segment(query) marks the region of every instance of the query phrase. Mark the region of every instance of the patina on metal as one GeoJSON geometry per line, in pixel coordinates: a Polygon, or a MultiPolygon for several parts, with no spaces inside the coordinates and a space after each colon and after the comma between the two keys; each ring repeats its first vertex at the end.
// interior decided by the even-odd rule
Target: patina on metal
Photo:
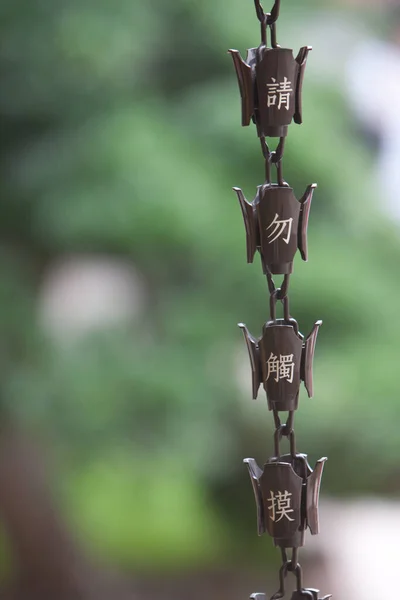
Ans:
{"type": "Polygon", "coordinates": [[[302,124],[302,88],[305,68],[309,52],[313,49],[309,46],[302,47],[295,58],[292,49],[282,48],[277,44],[275,23],[279,15],[280,0],[276,2],[270,14],[265,14],[260,3],[256,1],[256,9],[261,25],[261,42],[259,46],[248,50],[246,60],[242,58],[238,50],[229,50],[233,60],[238,80],[242,103],[242,126],[248,126],[252,120],[256,125],[259,137],[286,137],[289,126],[293,119],[298,124],[302,124]],[[271,48],[267,42],[267,30],[269,26],[271,37],[271,48]]]}
{"type": "MultiPolygon", "coordinates": [[[[302,124],[302,90],[305,67],[311,46],[303,46],[295,59],[291,49],[278,46],[276,26],[281,7],[281,0],[276,0],[270,13],[265,13],[259,0],[254,0],[257,16],[261,25],[261,44],[249,50],[244,61],[237,50],[230,50],[238,79],[242,105],[242,126],[248,126],[252,120],[256,126],[265,163],[265,179],[252,202],[247,201],[240,187],[233,188],[237,195],[243,215],[246,233],[247,261],[252,264],[256,251],[260,254],[262,270],[266,277],[270,296],[269,309],[270,318],[263,326],[261,337],[254,337],[244,324],[239,324],[243,331],[251,363],[253,399],[257,398],[261,383],[266,393],[268,406],[272,412],[275,426],[274,452],[261,469],[253,458],[245,459],[252,485],[256,503],[258,535],[268,533],[282,553],[282,564],[279,574],[280,587],[270,600],[278,600],[286,596],[286,579],[291,574],[295,579],[295,590],[291,595],[291,600],[329,600],[330,594],[320,599],[318,590],[304,587],[302,569],[298,561],[299,548],[304,545],[305,532],[308,528],[313,536],[319,533],[319,519],[318,510],[320,485],[326,458],[319,459],[313,471],[309,465],[306,454],[297,453],[294,423],[302,381],[310,398],[313,394],[313,364],[316,339],[322,321],[316,321],[312,330],[306,338],[300,333],[297,322],[290,314],[288,291],[295,256],[298,250],[304,262],[308,259],[307,233],[311,202],[316,184],[309,185],[300,201],[283,176],[283,160],[289,125],[293,122],[302,124]],[[281,454],[280,445],[283,438],[288,440],[291,451],[287,454],[281,454]],[[270,149],[266,137],[280,138],[274,151],[270,149]],[[283,318],[277,318],[277,304],[282,303],[283,318]],[[277,287],[274,281],[276,275],[283,276],[281,287],[277,287]],[[272,182],[272,167],[276,168],[276,182],[272,182]],[[281,421],[281,412],[287,412],[286,422],[281,421]]],[[[250,600],[266,600],[266,593],[253,593],[250,600]]]]}
{"type": "Polygon", "coordinates": [[[293,320],[278,319],[267,322],[263,328],[262,336],[258,338],[253,337],[244,324],[239,324],[243,331],[251,362],[253,387],[253,399],[257,398],[259,387],[262,383],[267,395],[269,410],[286,411],[292,411],[297,409],[301,380],[305,385],[310,398],[313,394],[313,364],[314,352],[318,330],[323,321],[317,321],[312,330],[305,340],[302,334],[298,330],[297,322],[293,320]]]}
{"type": "Polygon", "coordinates": [[[309,465],[305,454],[289,454],[270,458],[262,471],[252,457],[244,460],[248,467],[257,506],[257,514],[258,534],[269,533],[274,539],[275,545],[284,548],[297,548],[304,545],[304,537],[305,531],[308,527],[312,535],[318,534],[319,530],[318,507],[319,492],[324,464],[327,459],[323,458],[318,461],[313,472],[309,465]]]}
{"type": "Polygon", "coordinates": [[[296,198],[292,188],[288,185],[280,186],[268,182],[258,187],[256,196],[252,202],[248,202],[240,188],[234,188],[239,200],[245,224],[247,249],[247,262],[252,263],[257,249],[260,254],[262,266],[264,273],[279,274],[288,274],[292,273],[295,254],[299,250],[303,260],[308,261],[307,232],[311,202],[316,183],[309,186],[299,202],[296,198]]]}

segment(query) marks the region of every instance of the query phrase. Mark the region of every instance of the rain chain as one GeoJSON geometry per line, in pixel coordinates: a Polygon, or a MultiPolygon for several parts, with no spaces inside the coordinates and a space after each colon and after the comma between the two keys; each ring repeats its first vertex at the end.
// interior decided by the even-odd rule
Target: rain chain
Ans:
{"type": "MultiPolygon", "coordinates": [[[[292,121],[302,124],[302,86],[307,57],[312,48],[308,46],[301,48],[295,60],[291,49],[281,48],[277,42],[276,24],[280,10],[280,0],[276,0],[271,13],[265,13],[259,0],[255,0],[257,16],[261,24],[261,45],[248,50],[245,62],[237,50],[230,50],[236,71],[241,97],[243,127],[255,123],[265,162],[265,183],[257,187],[257,194],[252,202],[248,202],[240,188],[235,188],[243,215],[246,232],[247,262],[252,263],[257,250],[260,256],[263,272],[266,276],[270,295],[270,318],[264,325],[260,337],[255,337],[241,324],[251,363],[253,398],[256,400],[261,383],[266,393],[268,405],[275,422],[274,454],[261,469],[253,458],[245,459],[256,500],[258,535],[268,533],[281,550],[282,562],[279,575],[280,587],[270,600],[277,600],[285,597],[286,580],[290,573],[295,579],[296,588],[290,600],[318,600],[319,590],[303,587],[302,569],[298,561],[299,548],[303,546],[307,527],[313,536],[319,532],[318,506],[321,478],[326,458],[319,459],[313,471],[309,466],[306,454],[297,453],[293,419],[298,406],[300,386],[302,381],[310,398],[313,394],[313,359],[316,340],[321,321],[316,322],[311,332],[306,338],[299,332],[298,323],[290,314],[288,292],[294,257],[298,248],[303,260],[307,261],[307,231],[311,202],[316,184],[309,185],[302,198],[298,201],[291,187],[283,179],[282,161],[288,128],[292,121]],[[289,454],[281,454],[280,446],[282,438],[288,439],[290,450],[289,454]],[[266,138],[280,138],[275,151],[270,150],[266,138]],[[284,276],[281,287],[277,288],[272,278],[276,275],[284,276]],[[277,318],[277,302],[283,304],[283,318],[277,318]],[[272,183],[271,174],[273,165],[276,169],[277,183],[272,183]],[[281,421],[281,412],[287,413],[286,424],[281,421]],[[271,46],[268,46],[268,32],[271,46]]],[[[251,595],[252,600],[267,600],[264,592],[251,595]]],[[[320,600],[328,600],[329,595],[320,600]]]]}

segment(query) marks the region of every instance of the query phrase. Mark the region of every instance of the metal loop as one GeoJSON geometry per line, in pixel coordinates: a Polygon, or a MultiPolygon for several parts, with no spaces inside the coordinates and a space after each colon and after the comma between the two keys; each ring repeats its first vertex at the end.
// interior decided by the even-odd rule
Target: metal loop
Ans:
{"type": "MultiPolygon", "coordinates": [[[[283,307],[283,317],[285,322],[289,324],[293,324],[291,319],[290,312],[289,299],[287,295],[288,289],[288,283],[284,283],[282,288],[278,288],[272,289],[272,292],[270,292],[270,317],[271,321],[276,321],[276,305],[278,300],[282,301],[283,307]]],[[[271,284],[270,289],[271,291],[272,286],[271,284]]],[[[284,277],[289,277],[288,275],[284,277]]]]}
{"type": "Polygon", "coordinates": [[[271,153],[271,162],[274,164],[280,163],[283,157],[285,146],[285,142],[286,138],[285,137],[281,137],[277,147],[275,151],[271,153]]]}
{"type": "Polygon", "coordinates": [[[289,411],[288,414],[288,418],[286,424],[285,423],[284,428],[283,435],[285,436],[289,436],[293,430],[294,422],[294,416],[295,412],[293,411],[289,411]]]}
{"type": "Polygon", "coordinates": [[[291,567],[288,566],[288,571],[295,571],[298,564],[299,547],[294,547],[296,548],[292,548],[292,557],[290,561],[288,559],[287,553],[287,549],[285,548],[281,548],[282,563],[285,564],[291,565],[291,567]]]}
{"type": "Polygon", "coordinates": [[[293,573],[296,577],[297,589],[298,592],[302,592],[303,588],[303,575],[301,566],[298,562],[294,568],[291,560],[287,565],[287,569],[288,571],[293,573]]]}
{"type": "Polygon", "coordinates": [[[296,443],[295,432],[292,430],[289,436],[290,446],[290,453],[292,457],[296,457],[297,453],[296,443]]]}
{"type": "Polygon", "coordinates": [[[291,427],[288,431],[286,424],[281,424],[276,430],[274,434],[274,454],[277,459],[281,456],[280,447],[280,443],[283,437],[287,437],[289,441],[290,445],[290,455],[294,458],[297,454],[295,432],[291,427]]]}
{"type": "Polygon", "coordinates": [[[270,25],[274,25],[278,19],[279,18],[280,10],[281,0],[275,0],[274,6],[273,7],[270,13],[267,14],[267,24],[270,25]]]}
{"type": "Polygon", "coordinates": [[[290,274],[285,274],[281,287],[279,288],[276,287],[271,272],[266,272],[268,287],[270,294],[277,292],[277,300],[284,300],[287,296],[289,287],[290,279],[290,274]]]}
{"type": "Polygon", "coordinates": [[[281,422],[278,411],[274,408],[273,409],[273,416],[275,425],[275,429],[279,429],[282,423],[281,422]]]}
{"type": "Polygon", "coordinates": [[[277,173],[278,186],[286,186],[285,182],[283,178],[283,172],[282,161],[284,153],[285,147],[285,137],[281,137],[277,147],[274,151],[271,151],[268,145],[264,136],[263,135],[260,139],[262,150],[263,155],[265,160],[265,165],[266,179],[267,183],[271,183],[271,171],[270,164],[276,165],[277,173]]]}
{"type": "MultiPolygon", "coordinates": [[[[289,299],[287,295],[284,295],[286,296],[282,299],[284,316],[284,320],[288,323],[291,321],[290,312],[289,299]]],[[[279,294],[278,292],[278,296],[279,298],[279,294]]]]}
{"type": "Polygon", "coordinates": [[[264,136],[260,137],[260,140],[262,148],[263,155],[266,160],[269,160],[270,152],[269,147],[264,136]]]}
{"type": "Polygon", "coordinates": [[[278,591],[272,596],[270,600],[279,600],[285,596],[285,578],[287,577],[288,571],[288,564],[289,563],[285,562],[280,569],[279,574],[280,587],[278,591]]]}
{"type": "Polygon", "coordinates": [[[270,297],[270,317],[271,321],[276,321],[276,306],[277,300],[278,290],[275,289],[271,294],[270,297]]]}
{"type": "Polygon", "coordinates": [[[283,185],[284,187],[283,170],[282,163],[281,161],[277,163],[277,175],[278,185],[282,187],[283,185]]]}
{"type": "Polygon", "coordinates": [[[281,0],[276,0],[272,9],[270,13],[265,13],[260,1],[261,0],[255,0],[255,7],[258,19],[261,23],[265,23],[267,25],[274,25],[279,17],[281,0]]]}
{"type": "Polygon", "coordinates": [[[295,569],[298,563],[299,548],[293,548],[292,551],[292,557],[291,561],[292,569],[295,569]]]}
{"type": "Polygon", "coordinates": [[[288,295],[287,297],[289,287],[290,279],[290,275],[286,274],[283,281],[282,285],[278,290],[278,298],[279,300],[283,300],[288,297],[288,295]]]}
{"type": "Polygon", "coordinates": [[[265,161],[265,173],[266,183],[270,184],[271,182],[271,169],[269,157],[270,157],[270,151],[267,143],[265,137],[261,136],[260,139],[262,151],[265,161]]]}
{"type": "Polygon", "coordinates": [[[265,20],[265,13],[263,8],[259,0],[255,0],[255,7],[258,19],[262,24],[265,20]]]}
{"type": "Polygon", "coordinates": [[[261,24],[261,42],[262,46],[267,46],[267,27],[270,27],[271,43],[272,48],[279,48],[279,45],[277,43],[276,26],[276,22],[279,16],[281,0],[276,0],[272,9],[270,13],[265,13],[260,1],[261,0],[255,0],[255,5],[257,16],[261,24]]]}
{"type": "Polygon", "coordinates": [[[277,43],[277,39],[276,24],[274,23],[271,25],[270,26],[271,44],[272,48],[280,48],[279,44],[277,43]]]}
{"type": "Polygon", "coordinates": [[[275,151],[270,154],[270,159],[272,163],[276,165],[277,171],[277,178],[279,186],[284,186],[283,172],[282,161],[284,152],[285,144],[285,138],[281,137],[278,145],[275,151]]]}
{"type": "Polygon", "coordinates": [[[282,433],[282,425],[275,431],[274,436],[274,456],[278,458],[280,457],[280,442],[282,438],[283,434],[282,433]]]}
{"type": "Polygon", "coordinates": [[[273,414],[276,431],[277,430],[282,429],[282,436],[288,437],[294,429],[294,421],[295,411],[288,411],[288,417],[286,423],[282,424],[278,411],[275,408],[272,410],[273,414]]]}
{"type": "MultiPolygon", "coordinates": [[[[272,596],[270,600],[279,600],[285,596],[285,580],[289,572],[293,573],[296,577],[297,591],[298,592],[302,593],[303,589],[303,577],[301,565],[298,562],[294,568],[292,562],[293,561],[286,561],[282,566],[279,572],[280,587],[278,591],[272,596]]],[[[282,551],[282,556],[284,555],[282,551]]]]}
{"type": "Polygon", "coordinates": [[[270,294],[273,294],[276,290],[277,289],[274,283],[271,273],[267,271],[267,273],[266,274],[268,287],[270,294]]]}
{"type": "Polygon", "coordinates": [[[261,23],[261,45],[263,46],[267,46],[267,26],[265,21],[264,21],[262,22],[261,23]]]}

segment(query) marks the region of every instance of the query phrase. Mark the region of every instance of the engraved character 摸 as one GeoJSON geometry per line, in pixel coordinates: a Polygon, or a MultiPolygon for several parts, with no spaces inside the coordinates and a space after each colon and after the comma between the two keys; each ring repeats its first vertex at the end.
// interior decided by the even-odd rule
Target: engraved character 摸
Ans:
{"type": "Polygon", "coordinates": [[[282,379],[286,379],[289,383],[293,382],[294,367],[295,365],[293,361],[293,354],[287,355],[280,355],[279,359],[271,352],[269,359],[267,361],[267,381],[269,380],[270,376],[275,374],[274,380],[277,382],[282,379]]]}
{"type": "Polygon", "coordinates": [[[288,521],[295,521],[289,515],[295,511],[291,507],[291,496],[293,495],[286,490],[283,492],[278,491],[275,495],[272,490],[269,500],[270,505],[268,507],[270,514],[269,516],[272,521],[277,523],[285,517],[288,521]]]}
{"type": "Polygon", "coordinates": [[[279,83],[275,78],[271,77],[272,83],[267,84],[268,91],[267,98],[267,105],[268,107],[277,105],[278,111],[283,107],[289,110],[290,108],[290,95],[293,90],[291,86],[291,82],[285,76],[283,81],[279,83]],[[278,99],[278,105],[276,104],[278,99]]]}
{"type": "Polygon", "coordinates": [[[277,240],[281,235],[282,237],[284,233],[287,226],[287,234],[285,238],[282,238],[285,243],[289,244],[292,229],[293,217],[286,220],[279,220],[279,215],[276,213],[274,218],[272,222],[266,227],[267,232],[271,227],[275,226],[271,233],[268,235],[268,239],[272,237],[268,243],[270,244],[277,240]]]}

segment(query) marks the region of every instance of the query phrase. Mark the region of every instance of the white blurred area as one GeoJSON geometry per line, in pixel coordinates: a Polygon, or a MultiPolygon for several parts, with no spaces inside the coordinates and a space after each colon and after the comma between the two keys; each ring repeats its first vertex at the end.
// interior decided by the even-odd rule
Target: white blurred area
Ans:
{"type": "Polygon", "coordinates": [[[324,593],[329,591],[337,600],[374,600],[386,598],[396,598],[399,585],[397,532],[400,531],[400,502],[378,498],[367,498],[350,501],[321,499],[321,533],[309,540],[309,549],[313,552],[319,551],[323,558],[323,568],[314,573],[311,565],[308,573],[311,581],[315,581],[324,593]]]}
{"type": "MultiPolygon", "coordinates": [[[[334,78],[335,82],[343,81],[343,95],[356,125],[365,135],[374,138],[376,143],[374,162],[371,166],[371,177],[379,193],[379,207],[396,221],[400,220],[400,2],[379,0],[343,0],[342,5],[358,5],[360,12],[364,7],[377,8],[389,19],[388,38],[383,38],[353,17],[343,20],[343,14],[328,19],[322,14],[306,27],[312,35],[313,45],[318,50],[309,62],[309,73],[316,79],[334,78]]],[[[397,533],[400,529],[400,501],[377,498],[368,498],[352,500],[333,500],[322,497],[321,502],[321,534],[311,539],[308,552],[319,552],[323,560],[323,568],[308,571],[324,593],[331,592],[334,598],[342,600],[375,600],[379,598],[397,597],[399,586],[398,559],[399,555],[397,533]]]]}
{"type": "Polygon", "coordinates": [[[317,11],[315,18],[302,20],[299,10],[300,22],[296,22],[287,39],[295,39],[298,45],[303,45],[308,39],[312,39],[314,50],[307,65],[307,78],[333,85],[342,92],[353,125],[355,135],[364,134],[366,141],[373,141],[374,162],[371,166],[371,185],[379,187],[379,208],[396,221],[400,221],[400,203],[398,197],[400,183],[400,2],[387,0],[343,0],[335,10],[328,6],[317,11]],[[366,26],[366,20],[360,12],[364,9],[378,8],[376,27],[366,26]],[[348,16],[343,18],[343,5],[350,8],[348,16]],[[382,28],[382,23],[387,28],[386,35],[382,28]]]}
{"type": "Polygon", "coordinates": [[[373,39],[366,40],[355,48],[348,61],[347,68],[347,87],[350,105],[365,131],[375,136],[378,141],[379,147],[374,170],[375,183],[379,187],[387,212],[397,220],[400,220],[400,206],[398,192],[400,188],[400,113],[399,109],[400,99],[400,8],[397,22],[393,22],[392,37],[387,41],[373,39]]]}
{"type": "Polygon", "coordinates": [[[68,256],[53,263],[45,275],[39,295],[39,304],[40,320],[44,329],[58,342],[71,342],[92,331],[128,321],[140,314],[144,301],[144,287],[140,276],[128,261],[105,256],[75,255],[68,256]]]}

